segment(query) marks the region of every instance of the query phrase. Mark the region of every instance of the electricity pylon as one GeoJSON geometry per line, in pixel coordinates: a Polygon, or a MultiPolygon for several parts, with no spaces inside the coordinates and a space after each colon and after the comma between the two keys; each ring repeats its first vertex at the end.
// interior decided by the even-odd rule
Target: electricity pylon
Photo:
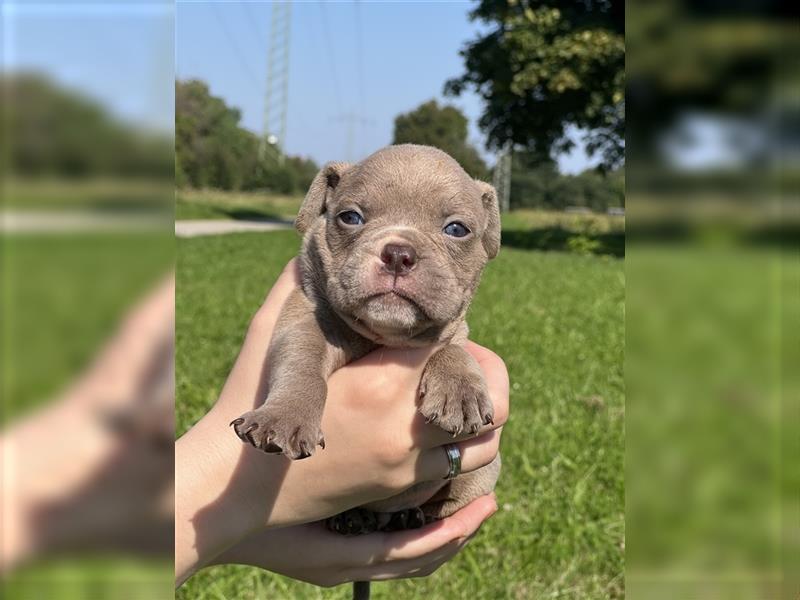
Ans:
{"type": "Polygon", "coordinates": [[[263,130],[259,150],[259,158],[262,165],[268,160],[273,160],[283,165],[285,147],[288,101],[289,67],[290,34],[291,28],[291,1],[275,2],[272,6],[267,68],[267,77],[264,108],[263,130]]]}
{"type": "Polygon", "coordinates": [[[496,159],[496,163],[493,175],[493,184],[497,192],[500,212],[508,212],[510,209],[510,193],[511,181],[512,159],[511,145],[507,144],[498,154],[496,159]]]}

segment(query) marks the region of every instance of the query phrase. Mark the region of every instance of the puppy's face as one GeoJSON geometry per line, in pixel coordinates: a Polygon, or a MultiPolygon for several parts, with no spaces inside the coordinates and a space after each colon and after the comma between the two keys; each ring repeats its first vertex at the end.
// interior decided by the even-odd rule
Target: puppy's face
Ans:
{"type": "Polygon", "coordinates": [[[317,177],[298,217],[298,229],[308,231],[306,242],[307,264],[317,271],[317,289],[322,289],[330,305],[357,331],[381,344],[404,345],[424,340],[426,332],[435,332],[463,317],[476,288],[485,263],[497,253],[499,241],[499,218],[495,191],[486,184],[472,180],[451,157],[430,147],[405,145],[386,148],[354,166],[328,165],[317,177]],[[320,189],[315,188],[325,187],[319,204],[320,189]]]}

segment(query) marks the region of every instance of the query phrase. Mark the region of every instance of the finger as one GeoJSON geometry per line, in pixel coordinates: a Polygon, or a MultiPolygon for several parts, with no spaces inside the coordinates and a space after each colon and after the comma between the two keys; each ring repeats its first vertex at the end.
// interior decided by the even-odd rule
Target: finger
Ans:
{"type": "Polygon", "coordinates": [[[476,360],[483,372],[494,407],[494,424],[504,425],[508,418],[509,392],[509,381],[507,368],[502,358],[492,351],[469,340],[466,346],[467,352],[471,354],[476,360]]]}
{"type": "Polygon", "coordinates": [[[382,562],[417,558],[438,550],[452,541],[468,537],[474,533],[486,519],[496,512],[497,506],[494,493],[477,498],[446,519],[424,526],[420,529],[391,533],[375,534],[367,537],[375,538],[373,551],[368,560],[368,564],[378,564],[382,562]]]}
{"type": "MultiPolygon", "coordinates": [[[[365,568],[359,573],[351,574],[349,581],[377,581],[402,578],[424,577],[429,576],[454,557],[477,535],[482,524],[467,537],[459,538],[446,544],[437,550],[417,558],[397,560],[365,568]]],[[[491,517],[494,511],[484,521],[491,517]]]]}
{"type": "Polygon", "coordinates": [[[373,378],[385,373],[386,385],[392,380],[396,381],[397,386],[407,387],[412,386],[415,392],[424,369],[430,357],[439,350],[439,346],[432,345],[418,348],[396,348],[380,347],[347,366],[350,370],[361,369],[366,377],[373,378]]]}
{"type": "Polygon", "coordinates": [[[378,581],[429,576],[454,557],[468,542],[472,538],[454,540],[437,550],[421,557],[413,559],[399,560],[366,567],[361,567],[351,570],[346,577],[351,581],[378,581]]]}
{"type": "MultiPolygon", "coordinates": [[[[499,452],[500,437],[502,428],[498,428],[487,432],[477,437],[453,443],[459,448],[461,456],[461,473],[466,473],[474,471],[487,465],[493,461],[499,452]]],[[[418,468],[423,481],[433,481],[444,478],[449,473],[449,460],[444,445],[440,447],[424,450],[420,456],[418,468]]]]}

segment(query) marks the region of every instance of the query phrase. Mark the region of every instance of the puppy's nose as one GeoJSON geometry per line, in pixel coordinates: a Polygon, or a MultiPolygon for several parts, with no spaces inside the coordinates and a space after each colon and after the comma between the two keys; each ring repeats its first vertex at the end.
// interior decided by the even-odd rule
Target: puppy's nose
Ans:
{"type": "Polygon", "coordinates": [[[407,245],[391,244],[387,244],[383,249],[381,253],[381,259],[386,269],[398,275],[403,275],[411,271],[415,264],[417,259],[416,253],[413,247],[407,245]]]}

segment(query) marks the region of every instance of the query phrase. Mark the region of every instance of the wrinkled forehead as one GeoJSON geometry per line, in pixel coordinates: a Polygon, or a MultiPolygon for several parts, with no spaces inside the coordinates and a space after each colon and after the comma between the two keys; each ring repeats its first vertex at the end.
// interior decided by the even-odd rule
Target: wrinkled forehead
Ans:
{"type": "Polygon", "coordinates": [[[480,190],[473,180],[462,171],[447,164],[427,164],[422,161],[396,161],[391,163],[369,163],[357,165],[346,173],[337,189],[336,199],[340,202],[353,202],[365,210],[376,211],[389,216],[416,214],[429,214],[436,217],[455,213],[474,213],[481,210],[480,190]]]}

